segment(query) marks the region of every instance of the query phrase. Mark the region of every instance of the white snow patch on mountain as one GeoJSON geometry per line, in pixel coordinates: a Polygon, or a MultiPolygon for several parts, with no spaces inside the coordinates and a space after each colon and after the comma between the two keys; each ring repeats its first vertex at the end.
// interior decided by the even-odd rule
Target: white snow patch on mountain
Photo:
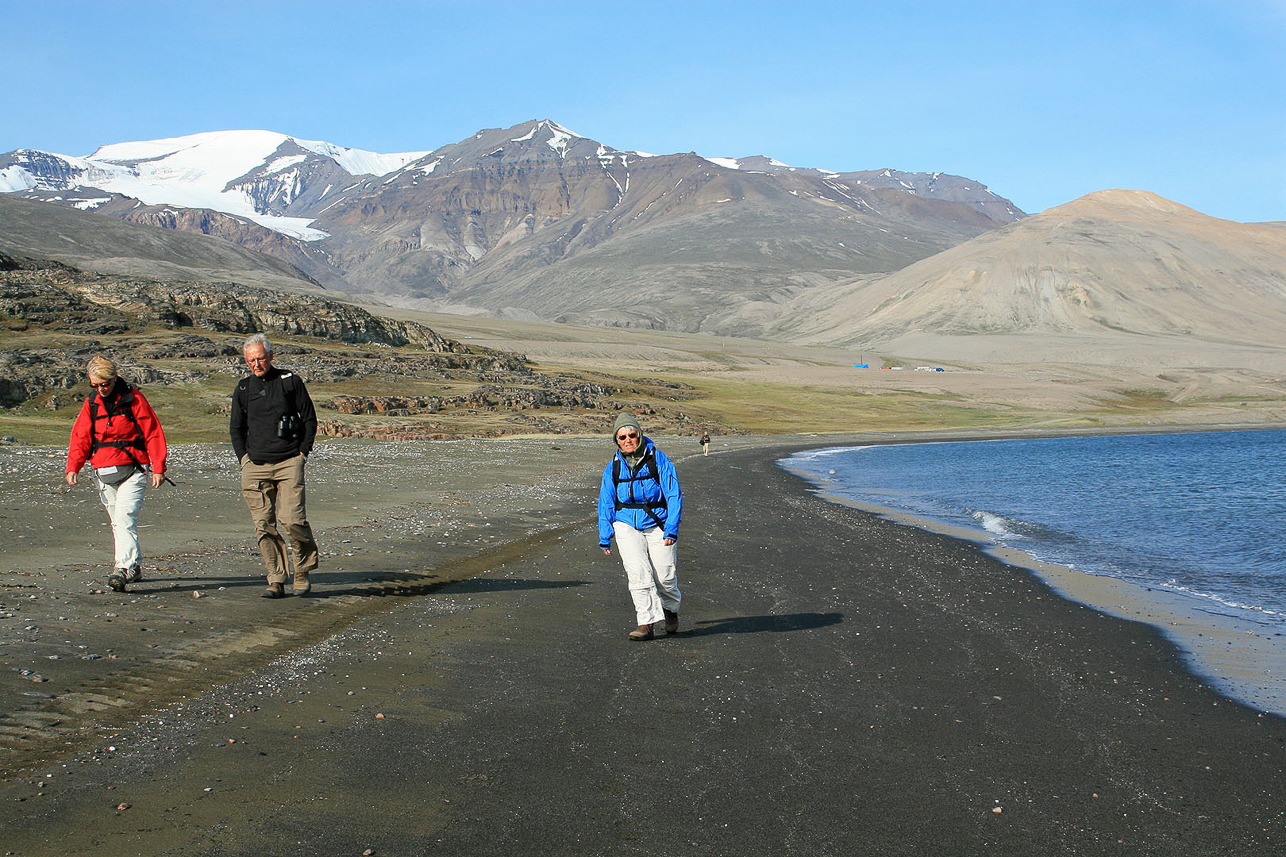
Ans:
{"type": "Polygon", "coordinates": [[[551,138],[545,143],[562,157],[565,157],[569,143],[573,137],[569,132],[552,123],[548,123],[552,132],[551,138]]]}
{"type": "Polygon", "coordinates": [[[429,153],[425,151],[382,154],[363,150],[338,147],[328,143],[300,140],[296,138],[295,142],[303,148],[333,159],[350,174],[381,176],[402,168],[429,153]]]}
{"type": "Polygon", "coordinates": [[[294,155],[275,159],[264,167],[265,173],[272,174],[280,172],[289,167],[302,162],[307,158],[303,155],[294,155]]]}
{"type": "MultiPolygon", "coordinates": [[[[181,137],[105,145],[84,159],[59,155],[74,173],[69,189],[91,188],[136,198],[147,204],[211,209],[252,221],[271,229],[309,241],[327,237],[325,232],[311,228],[309,219],[259,214],[250,195],[230,184],[256,170],[279,175],[307,159],[302,153],[276,158],[272,155],[288,140],[304,150],[329,158],[352,175],[383,175],[400,169],[428,152],[384,154],[335,146],[324,142],[300,140],[277,132],[251,130],[202,133],[181,137]]],[[[17,164],[0,171],[0,193],[35,189],[54,190],[63,186],[40,180],[17,164]]]]}
{"type": "Polygon", "coordinates": [[[314,241],[329,237],[329,233],[310,227],[312,220],[307,218],[295,218],[272,215],[250,214],[243,217],[265,227],[297,239],[305,241],[314,241]]]}
{"type": "Polygon", "coordinates": [[[32,174],[18,166],[13,165],[0,170],[0,192],[7,193],[23,191],[35,187],[35,179],[32,174]]]}
{"type": "Polygon", "coordinates": [[[353,175],[382,175],[400,168],[428,152],[414,152],[386,154],[336,146],[327,142],[303,140],[275,132],[255,130],[198,133],[182,137],[114,144],[101,147],[86,159],[122,164],[143,161],[163,161],[172,168],[197,163],[207,166],[210,173],[225,176],[225,184],[264,163],[284,142],[292,141],[301,148],[329,158],[353,175]]]}

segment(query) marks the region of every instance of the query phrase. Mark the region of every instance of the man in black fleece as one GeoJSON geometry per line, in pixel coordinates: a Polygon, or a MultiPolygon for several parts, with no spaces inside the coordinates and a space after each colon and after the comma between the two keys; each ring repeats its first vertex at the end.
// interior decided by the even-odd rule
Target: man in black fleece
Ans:
{"type": "Polygon", "coordinates": [[[255,334],[244,341],[243,356],[252,374],[239,382],[233,394],[230,427],[231,441],[241,466],[242,495],[251,513],[267,572],[268,586],[262,596],[270,598],[283,597],[286,579],[292,577],[285,541],[277,525],[284,527],[294,556],[292,587],[296,595],[306,595],[311,589],[309,575],[318,565],[318,548],[306,515],[304,465],[313,446],[317,427],[316,413],[304,383],[296,374],[272,367],[272,346],[263,334],[255,334]]]}

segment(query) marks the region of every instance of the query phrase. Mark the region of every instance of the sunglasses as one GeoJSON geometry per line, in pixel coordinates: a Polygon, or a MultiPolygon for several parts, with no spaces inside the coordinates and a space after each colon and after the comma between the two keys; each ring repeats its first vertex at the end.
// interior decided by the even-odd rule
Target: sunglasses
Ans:
{"type": "Polygon", "coordinates": [[[629,439],[637,439],[639,436],[637,432],[623,432],[623,433],[616,435],[616,441],[623,441],[629,439]]]}
{"type": "Polygon", "coordinates": [[[97,383],[91,381],[89,385],[93,388],[110,388],[114,385],[115,381],[108,381],[97,383]]]}

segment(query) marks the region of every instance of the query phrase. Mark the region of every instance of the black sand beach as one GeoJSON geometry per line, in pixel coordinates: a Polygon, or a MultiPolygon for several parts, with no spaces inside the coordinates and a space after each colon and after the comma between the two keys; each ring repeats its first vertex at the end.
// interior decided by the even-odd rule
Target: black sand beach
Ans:
{"type": "MultiPolygon", "coordinates": [[[[263,665],[228,681],[211,660],[188,659],[222,684],[170,708],[162,697],[141,725],[100,732],[99,742],[42,748],[47,761],[36,769],[10,768],[0,793],[3,852],[10,854],[287,855],[549,854],[610,855],[632,852],[733,855],[972,854],[1278,855],[1286,837],[1286,721],[1225,700],[1185,671],[1176,650],[1152,628],[1101,614],[1053,595],[1034,575],[986,557],[974,546],[822,501],[773,463],[791,447],[780,443],[734,446],[705,458],[673,450],[686,496],[679,571],[685,597],[681,634],[644,643],[626,641],[633,620],[619,562],[598,552],[591,518],[596,478],[607,445],[585,443],[591,466],[562,473],[559,489],[539,503],[506,488],[483,493],[501,522],[506,502],[521,509],[520,542],[503,547],[437,538],[445,518],[388,539],[387,553],[332,560],[318,577],[320,597],[279,605],[257,599],[257,584],[221,591],[222,639],[267,629],[272,640],[249,652],[263,665]],[[431,578],[402,577],[419,539],[431,578]]],[[[186,617],[202,602],[190,590],[211,569],[194,567],[152,593],[186,617]]],[[[255,571],[253,558],[227,547],[235,584],[255,571]]],[[[231,541],[247,526],[233,508],[231,541]]],[[[23,644],[16,637],[5,644],[7,664],[23,644]]],[[[545,460],[519,481],[535,486],[545,460]]]]}

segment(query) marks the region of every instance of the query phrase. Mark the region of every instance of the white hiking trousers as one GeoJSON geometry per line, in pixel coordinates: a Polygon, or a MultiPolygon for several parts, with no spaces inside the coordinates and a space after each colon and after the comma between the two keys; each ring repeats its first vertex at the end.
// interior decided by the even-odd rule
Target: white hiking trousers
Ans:
{"type": "Polygon", "coordinates": [[[663,608],[678,613],[681,596],[677,581],[677,545],[664,545],[664,532],[660,526],[641,531],[618,521],[613,523],[617,547],[626,573],[629,589],[636,611],[638,625],[649,625],[663,620],[663,608]]]}
{"type": "Polygon", "coordinates": [[[110,518],[114,537],[115,568],[127,570],[142,561],[138,537],[138,522],[149,477],[145,469],[140,469],[119,485],[112,486],[95,479],[100,499],[110,518]]]}

